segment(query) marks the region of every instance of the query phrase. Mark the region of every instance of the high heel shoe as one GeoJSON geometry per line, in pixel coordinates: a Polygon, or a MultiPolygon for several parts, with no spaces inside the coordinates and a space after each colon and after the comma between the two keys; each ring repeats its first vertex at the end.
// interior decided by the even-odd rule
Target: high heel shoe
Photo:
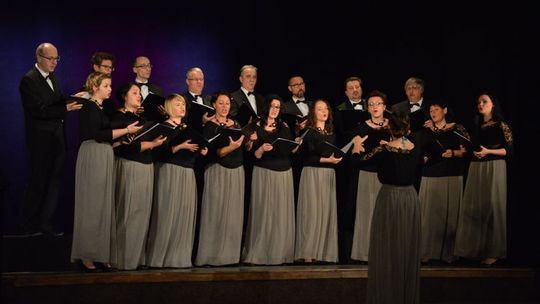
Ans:
{"type": "Polygon", "coordinates": [[[494,266],[497,263],[498,259],[496,258],[485,258],[485,259],[481,261],[481,263],[483,266],[490,267],[494,266]]]}
{"type": "Polygon", "coordinates": [[[81,261],[80,263],[80,267],[83,272],[88,273],[93,273],[98,272],[101,270],[97,268],[92,261],[81,261]]]}

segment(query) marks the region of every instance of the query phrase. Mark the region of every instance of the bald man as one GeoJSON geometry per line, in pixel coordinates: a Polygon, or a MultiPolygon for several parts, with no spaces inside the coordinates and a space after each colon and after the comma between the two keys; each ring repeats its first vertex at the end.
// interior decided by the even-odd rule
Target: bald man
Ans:
{"type": "Polygon", "coordinates": [[[52,220],[57,205],[61,184],[65,153],[64,120],[68,111],[78,110],[83,106],[74,102],[67,103],[61,91],[57,78],[53,73],[60,59],[57,48],[50,43],[41,43],[35,51],[36,63],[25,75],[20,82],[20,93],[24,112],[26,132],[26,139],[29,157],[29,177],[24,199],[21,209],[21,223],[26,235],[37,235],[43,233],[54,236],[58,236],[64,234],[53,227],[52,220]]]}

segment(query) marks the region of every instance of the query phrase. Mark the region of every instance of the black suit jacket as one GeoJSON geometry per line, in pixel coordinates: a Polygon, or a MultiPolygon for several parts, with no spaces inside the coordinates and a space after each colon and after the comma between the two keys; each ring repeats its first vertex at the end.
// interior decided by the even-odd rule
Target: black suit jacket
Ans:
{"type": "MultiPolygon", "coordinates": [[[[230,115],[228,115],[234,119],[237,119],[238,112],[241,107],[245,104],[251,111],[252,117],[254,118],[263,116],[266,109],[264,98],[260,93],[254,92],[255,96],[257,109],[257,114],[253,109],[250,104],[246,94],[240,89],[231,94],[232,99],[231,102],[231,106],[230,115]]],[[[248,121],[239,121],[240,125],[245,125],[248,121]]]]}
{"type": "Polygon", "coordinates": [[[420,109],[412,113],[411,112],[410,104],[408,100],[403,101],[393,105],[392,108],[392,112],[399,112],[408,114],[410,118],[410,125],[411,133],[414,133],[424,129],[423,125],[425,121],[430,119],[429,110],[431,103],[424,98],[421,105],[420,109]]]}
{"type": "Polygon", "coordinates": [[[337,133],[337,141],[339,145],[343,145],[349,142],[352,138],[359,122],[366,120],[371,116],[367,111],[367,107],[366,100],[361,99],[360,103],[362,104],[363,110],[355,110],[354,107],[349,100],[346,101],[338,105],[334,114],[334,121],[335,129],[337,133]],[[348,121],[351,117],[345,115],[341,113],[346,111],[355,111],[353,116],[354,120],[348,121]]]}
{"type": "Polygon", "coordinates": [[[66,116],[66,100],[62,94],[57,80],[55,75],[51,72],[50,77],[54,88],[54,92],[35,66],[29,71],[28,71],[22,79],[19,87],[24,111],[27,138],[30,139],[29,143],[35,142],[39,145],[40,140],[38,131],[44,131],[55,132],[59,127],[63,127],[63,121],[66,116]]]}

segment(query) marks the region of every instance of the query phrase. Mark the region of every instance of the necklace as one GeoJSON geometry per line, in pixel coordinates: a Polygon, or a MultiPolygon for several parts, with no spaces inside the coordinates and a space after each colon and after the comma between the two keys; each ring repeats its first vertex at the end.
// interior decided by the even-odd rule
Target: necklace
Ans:
{"type": "Polygon", "coordinates": [[[437,123],[433,123],[434,127],[433,128],[435,132],[444,130],[445,129],[447,125],[446,122],[445,122],[443,126],[440,128],[435,124],[437,123]]]}
{"type": "Polygon", "coordinates": [[[104,109],[103,108],[102,104],[98,102],[98,101],[91,98],[89,99],[94,102],[100,109],[104,109]]]}
{"type": "Polygon", "coordinates": [[[227,124],[229,120],[228,121],[228,116],[225,121],[226,122],[220,122],[217,116],[216,117],[215,119],[220,127],[225,127],[227,124]]]}
{"type": "Polygon", "coordinates": [[[384,120],[379,123],[374,122],[372,119],[373,118],[370,118],[370,122],[374,125],[381,127],[384,125],[385,120],[383,119],[384,120]]]}

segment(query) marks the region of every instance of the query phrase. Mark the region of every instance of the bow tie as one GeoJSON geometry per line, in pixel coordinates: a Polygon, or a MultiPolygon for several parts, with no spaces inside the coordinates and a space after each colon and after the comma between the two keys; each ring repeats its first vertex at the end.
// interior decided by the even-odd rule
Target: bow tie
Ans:
{"type": "Polygon", "coordinates": [[[254,92],[249,92],[248,91],[247,96],[253,95],[254,97],[254,92]]]}
{"type": "Polygon", "coordinates": [[[193,95],[195,101],[196,100],[200,97],[201,99],[202,97],[202,95],[193,95]]]}
{"type": "Polygon", "coordinates": [[[299,98],[297,101],[296,99],[296,104],[303,103],[307,103],[305,100],[305,99],[300,100],[299,98]]]}
{"type": "Polygon", "coordinates": [[[413,103],[409,103],[410,108],[414,108],[412,107],[416,106],[420,107],[420,104],[417,102],[413,103]]]}
{"type": "Polygon", "coordinates": [[[137,86],[142,87],[143,86],[147,86],[148,88],[148,83],[137,83],[136,82],[137,86]]]}

